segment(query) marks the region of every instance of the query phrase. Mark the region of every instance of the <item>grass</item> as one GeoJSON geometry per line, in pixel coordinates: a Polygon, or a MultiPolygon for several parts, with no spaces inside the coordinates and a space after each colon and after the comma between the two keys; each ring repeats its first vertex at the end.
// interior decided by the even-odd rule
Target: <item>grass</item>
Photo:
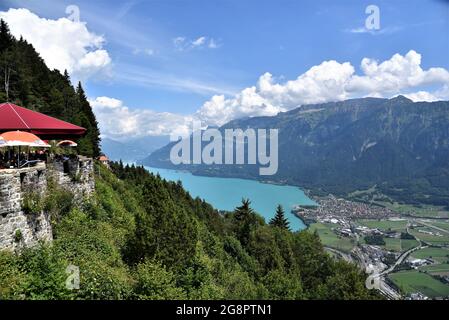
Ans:
{"type": "Polygon", "coordinates": [[[444,262],[449,260],[449,250],[444,248],[441,248],[430,247],[422,249],[416,251],[411,254],[415,258],[423,259],[427,258],[431,258],[439,262],[444,262]]]}
{"type": "Polygon", "coordinates": [[[336,234],[331,230],[339,225],[318,223],[314,223],[309,226],[309,232],[313,232],[317,231],[318,234],[323,245],[332,248],[345,252],[349,252],[354,248],[354,243],[348,238],[342,237],[336,234]]]}
{"type": "Polygon", "coordinates": [[[401,247],[402,251],[406,251],[415,247],[419,245],[418,241],[417,241],[413,239],[401,239],[401,247]]]}
{"type": "Polygon", "coordinates": [[[395,238],[384,238],[385,243],[385,248],[390,251],[394,251],[399,252],[401,251],[401,239],[395,238]]]}
{"type": "Polygon", "coordinates": [[[420,292],[431,298],[440,297],[445,297],[449,296],[449,286],[435,279],[431,276],[425,273],[414,270],[410,271],[403,271],[395,273],[390,274],[388,277],[400,288],[401,292],[407,295],[416,292],[420,292]]]}
{"type": "Polygon", "coordinates": [[[430,228],[424,227],[419,227],[410,230],[410,233],[423,241],[433,245],[444,245],[449,244],[449,235],[443,235],[443,233],[430,228]],[[430,235],[426,233],[419,232],[419,230],[430,231],[434,233],[438,232],[442,235],[440,236],[434,235],[430,235]]]}
{"type": "Polygon", "coordinates": [[[357,220],[358,223],[369,228],[376,228],[380,230],[388,231],[389,230],[399,231],[404,231],[406,228],[407,224],[407,220],[394,221],[386,220],[368,220],[360,219],[362,220],[357,220]]]}
{"type": "Polygon", "coordinates": [[[378,202],[383,205],[384,205],[388,208],[399,213],[405,214],[409,214],[411,216],[428,217],[449,218],[449,211],[445,210],[444,207],[427,205],[423,205],[418,207],[411,205],[394,203],[382,202],[378,202]]]}
{"type": "Polygon", "coordinates": [[[415,247],[419,245],[418,241],[411,239],[388,238],[387,238],[383,237],[386,244],[383,247],[387,250],[397,252],[403,252],[415,247]]]}
{"type": "Polygon", "coordinates": [[[433,221],[428,224],[438,227],[447,231],[449,231],[449,223],[447,222],[443,222],[433,221]]]}
{"type": "Polygon", "coordinates": [[[445,263],[441,264],[437,264],[421,267],[420,270],[426,271],[432,274],[449,274],[449,264],[445,263]]]}

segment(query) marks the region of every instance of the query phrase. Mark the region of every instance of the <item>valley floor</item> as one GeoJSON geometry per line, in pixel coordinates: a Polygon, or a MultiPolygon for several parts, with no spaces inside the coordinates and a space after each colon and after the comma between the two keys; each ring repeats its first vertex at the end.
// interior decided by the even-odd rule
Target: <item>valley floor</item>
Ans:
{"type": "Polygon", "coordinates": [[[449,295],[449,220],[444,211],[433,208],[412,210],[406,210],[406,206],[396,206],[401,209],[397,211],[394,206],[384,207],[345,200],[331,196],[317,199],[320,206],[316,208],[297,208],[296,214],[307,223],[309,232],[317,232],[323,244],[331,254],[339,258],[355,262],[373,278],[377,281],[377,288],[387,297],[391,299],[447,299],[449,295]]]}

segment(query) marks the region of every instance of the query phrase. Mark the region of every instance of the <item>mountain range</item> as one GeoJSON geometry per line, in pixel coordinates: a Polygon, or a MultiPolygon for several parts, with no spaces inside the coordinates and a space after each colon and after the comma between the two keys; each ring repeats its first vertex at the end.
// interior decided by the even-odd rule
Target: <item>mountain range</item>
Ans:
{"type": "Polygon", "coordinates": [[[136,138],[130,139],[125,142],[115,140],[108,138],[102,138],[101,145],[102,151],[112,160],[117,161],[121,160],[125,162],[134,162],[141,160],[145,158],[154,151],[166,145],[170,140],[168,136],[146,136],[148,137],[136,138]]]}
{"type": "Polygon", "coordinates": [[[364,98],[301,106],[291,111],[280,113],[276,116],[256,117],[234,120],[221,127],[221,131],[228,128],[259,128],[264,129],[275,128],[279,130],[279,170],[275,175],[267,177],[259,176],[258,165],[173,165],[168,158],[173,142],[154,152],[141,163],[150,166],[188,170],[197,175],[249,178],[301,186],[316,194],[332,194],[346,196],[353,194],[362,194],[378,200],[397,201],[401,203],[426,204],[449,206],[449,101],[425,102],[415,102],[403,96],[399,96],[390,99],[376,98],[364,98]]]}

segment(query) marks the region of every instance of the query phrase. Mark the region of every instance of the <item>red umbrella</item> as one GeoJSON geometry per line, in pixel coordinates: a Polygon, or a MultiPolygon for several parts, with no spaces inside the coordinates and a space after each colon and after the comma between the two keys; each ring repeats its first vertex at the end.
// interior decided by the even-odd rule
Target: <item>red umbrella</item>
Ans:
{"type": "Polygon", "coordinates": [[[0,135],[6,143],[6,146],[10,146],[14,147],[14,146],[45,147],[51,147],[34,134],[28,132],[18,131],[9,131],[11,132],[6,132],[0,135]]]}

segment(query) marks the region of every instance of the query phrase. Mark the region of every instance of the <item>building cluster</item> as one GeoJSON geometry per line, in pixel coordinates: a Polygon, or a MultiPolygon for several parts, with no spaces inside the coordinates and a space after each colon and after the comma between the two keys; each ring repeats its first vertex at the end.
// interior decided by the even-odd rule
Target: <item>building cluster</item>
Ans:
{"type": "Polygon", "coordinates": [[[398,215],[388,208],[359,202],[355,202],[343,199],[330,195],[330,196],[317,200],[319,205],[315,207],[307,206],[308,207],[298,206],[293,211],[304,220],[313,222],[320,221],[328,222],[328,220],[332,219],[340,221],[352,221],[358,219],[380,219],[387,218],[398,215]]]}

